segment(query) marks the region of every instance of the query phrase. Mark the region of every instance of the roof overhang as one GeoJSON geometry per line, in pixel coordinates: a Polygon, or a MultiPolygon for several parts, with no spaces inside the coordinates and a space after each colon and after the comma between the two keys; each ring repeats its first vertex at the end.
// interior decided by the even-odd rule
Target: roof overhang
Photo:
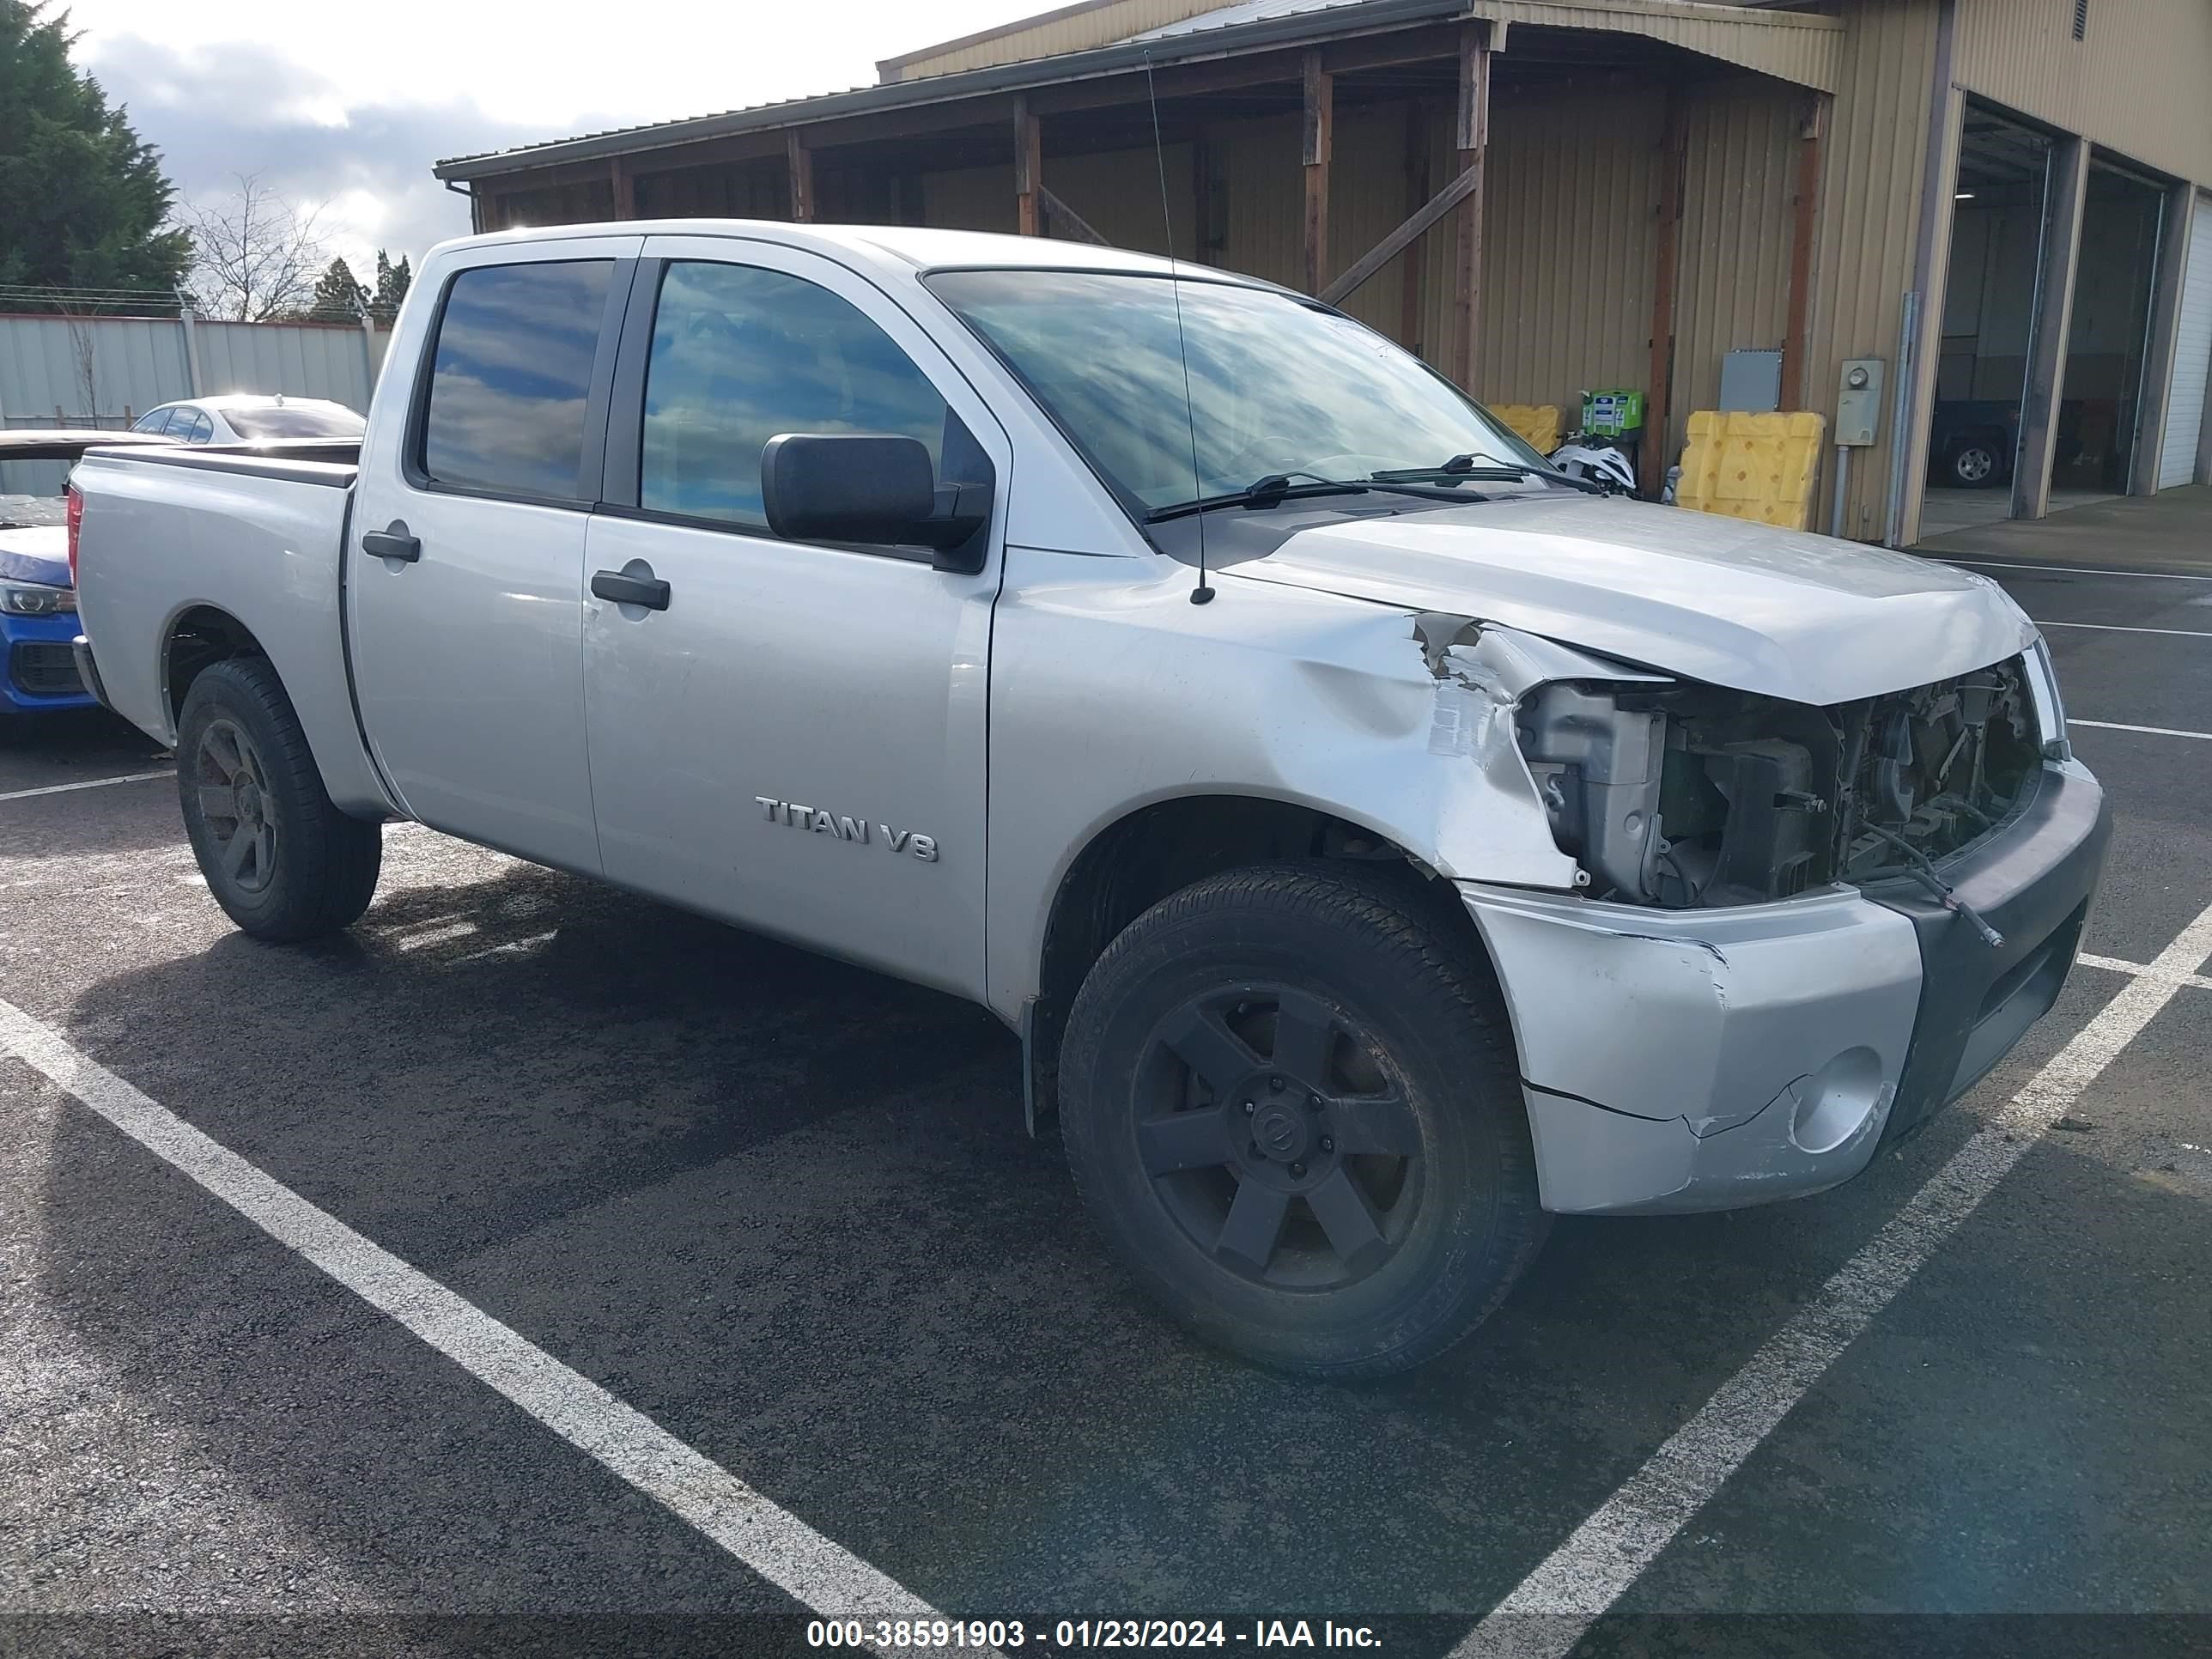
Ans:
{"type": "Polygon", "coordinates": [[[1843,24],[1835,17],[1680,0],[1365,0],[1364,4],[1326,7],[1069,52],[681,120],[645,125],[436,162],[432,172],[439,179],[468,181],[801,127],[857,116],[910,110],[1132,72],[1150,64],[1164,67],[1457,20],[1632,34],[1820,91],[1833,92],[1839,78],[1843,24]]]}

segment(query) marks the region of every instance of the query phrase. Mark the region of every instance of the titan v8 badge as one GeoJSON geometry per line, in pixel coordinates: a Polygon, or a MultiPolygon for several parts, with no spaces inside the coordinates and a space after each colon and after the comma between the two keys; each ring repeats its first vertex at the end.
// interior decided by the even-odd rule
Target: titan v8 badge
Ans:
{"type": "MultiPolygon", "coordinates": [[[[792,802],[757,795],[766,821],[835,836],[842,841],[867,844],[872,840],[867,820],[792,802]]],[[[874,825],[875,836],[893,853],[908,853],[923,862],[935,862],[939,857],[936,838],[878,823],[874,825]]]]}

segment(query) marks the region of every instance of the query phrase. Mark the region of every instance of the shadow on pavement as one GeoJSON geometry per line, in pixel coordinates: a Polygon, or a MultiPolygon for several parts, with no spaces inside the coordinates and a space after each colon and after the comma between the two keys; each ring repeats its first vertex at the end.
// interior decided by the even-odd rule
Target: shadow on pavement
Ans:
{"type": "MultiPolygon", "coordinates": [[[[344,941],[282,952],[230,936],[199,956],[115,976],[87,991],[70,1018],[109,1066],[210,1135],[474,1301],[920,1593],[967,1612],[1450,1613],[1490,1606],[1650,1454],[1913,1189],[1972,1124],[1961,1113],[1838,1194],[1771,1210],[1680,1219],[1563,1222],[1524,1285],[1478,1338],[1437,1367],[1384,1385],[1340,1389],[1270,1376],[1194,1346],[1136,1304],[1091,1236],[1054,1146],[1023,1133],[1015,1042],[981,1010],[568,878],[514,865],[487,878],[391,893],[344,941]]],[[[112,1130],[70,1110],[51,1156],[44,1291],[141,1398],[340,1554],[400,1566],[498,1513],[521,1529],[485,1540],[477,1571],[519,1605],[691,1606],[700,1561],[639,1583],[612,1559],[555,1590],[546,1562],[648,1531],[628,1495],[426,1350],[142,1156],[118,1160],[112,1130]],[[550,1481],[576,1494],[531,1512],[550,1481]]]]}

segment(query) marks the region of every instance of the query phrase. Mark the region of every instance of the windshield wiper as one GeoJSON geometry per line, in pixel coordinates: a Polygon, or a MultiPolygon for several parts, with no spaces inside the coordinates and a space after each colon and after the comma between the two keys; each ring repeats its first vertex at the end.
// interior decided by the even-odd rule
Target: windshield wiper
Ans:
{"type": "Polygon", "coordinates": [[[1370,486],[1366,483],[1325,479],[1314,475],[1304,475],[1309,482],[1294,482],[1297,474],[1278,473],[1264,476],[1243,489],[1152,509],[1145,516],[1148,524],[1225,507],[1241,506],[1255,509],[1270,508],[1286,500],[1328,495],[1368,493],[1370,486]]]}
{"type": "Polygon", "coordinates": [[[1603,495],[1603,489],[1594,482],[1573,477],[1554,468],[1504,461],[1479,452],[1455,455],[1437,467],[1400,469],[1378,471],[1370,476],[1376,482],[1427,483],[1451,487],[1464,480],[1495,481],[1532,479],[1563,485],[1588,494],[1603,495]]]}
{"type": "MultiPolygon", "coordinates": [[[[1145,522],[1152,523],[1222,507],[1240,506],[1257,511],[1271,508],[1287,500],[1332,495],[1381,492],[1448,503],[1484,501],[1486,497],[1474,494],[1457,494],[1453,487],[1435,487],[1424,483],[1420,477],[1403,477],[1395,473],[1380,473],[1361,480],[1334,480],[1311,474],[1278,473],[1265,476],[1243,489],[1157,508],[1146,513],[1145,522]]],[[[1453,474],[1455,485],[1460,477],[1484,477],[1484,473],[1453,474]]],[[[1506,478],[1520,477],[1518,471],[1498,473],[1506,478]]]]}

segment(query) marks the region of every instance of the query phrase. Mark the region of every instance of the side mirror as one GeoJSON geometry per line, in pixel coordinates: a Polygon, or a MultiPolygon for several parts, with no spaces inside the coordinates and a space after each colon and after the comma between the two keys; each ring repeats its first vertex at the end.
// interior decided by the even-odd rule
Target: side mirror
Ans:
{"type": "Polygon", "coordinates": [[[763,507],[772,532],[787,539],[879,545],[920,545],[933,549],[942,567],[971,571],[981,567],[981,529],[988,517],[992,492],[988,483],[937,483],[927,449],[920,441],[907,436],[792,433],[775,435],[763,448],[762,467],[763,507]]]}

